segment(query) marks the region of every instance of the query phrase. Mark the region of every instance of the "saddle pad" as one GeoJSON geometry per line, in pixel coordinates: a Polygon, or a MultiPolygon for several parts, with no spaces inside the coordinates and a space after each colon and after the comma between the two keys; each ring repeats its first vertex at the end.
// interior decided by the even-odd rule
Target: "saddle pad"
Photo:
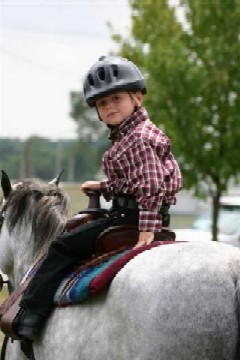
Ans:
{"type": "Polygon", "coordinates": [[[177,243],[173,241],[159,241],[134,249],[123,250],[97,265],[89,266],[84,269],[81,265],[80,270],[77,269],[64,278],[54,296],[54,305],[60,307],[79,303],[88,298],[93,297],[100,293],[108,287],[118,272],[133,258],[144,251],[151,249],[158,246],[177,243]]]}

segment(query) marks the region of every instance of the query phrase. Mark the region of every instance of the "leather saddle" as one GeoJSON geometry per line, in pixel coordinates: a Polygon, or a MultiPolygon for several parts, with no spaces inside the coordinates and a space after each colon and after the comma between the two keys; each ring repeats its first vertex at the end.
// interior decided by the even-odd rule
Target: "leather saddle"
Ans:
{"type": "MultiPolygon", "coordinates": [[[[123,248],[130,248],[136,245],[139,237],[139,231],[137,226],[131,225],[122,225],[118,226],[113,226],[102,232],[98,238],[96,244],[96,249],[95,254],[100,255],[117,250],[123,248]]],[[[71,219],[67,221],[66,226],[66,230],[71,230],[81,225],[92,221],[101,218],[108,216],[108,210],[101,208],[100,203],[100,193],[97,191],[87,191],[86,193],[89,198],[88,206],[86,210],[81,211],[77,214],[71,219]]],[[[175,233],[164,228],[162,231],[163,232],[155,233],[154,241],[175,241],[175,233]]]]}

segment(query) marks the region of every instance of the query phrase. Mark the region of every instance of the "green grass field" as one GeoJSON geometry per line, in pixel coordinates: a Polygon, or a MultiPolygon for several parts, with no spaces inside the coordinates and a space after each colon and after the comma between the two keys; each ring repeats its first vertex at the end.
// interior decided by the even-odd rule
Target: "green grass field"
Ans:
{"type": "MultiPolygon", "coordinates": [[[[88,204],[88,197],[81,192],[78,185],[72,184],[74,185],[62,185],[63,189],[67,192],[70,198],[71,204],[71,211],[72,215],[77,213],[77,212],[86,208],[88,204]]],[[[194,217],[188,216],[172,216],[171,223],[171,227],[174,228],[187,227],[192,222],[193,218],[194,217]]],[[[3,302],[7,295],[7,290],[5,286],[4,288],[0,294],[0,305],[3,302]]],[[[2,342],[2,334],[0,331],[0,345],[2,342]]]]}
{"type": "MultiPolygon", "coordinates": [[[[2,303],[7,296],[8,292],[7,293],[7,288],[5,285],[0,293],[0,304],[2,304],[2,303]]],[[[2,332],[0,330],[0,345],[2,344],[3,336],[2,332]]]]}
{"type": "Polygon", "coordinates": [[[77,212],[86,208],[88,204],[88,197],[81,192],[80,190],[80,186],[75,184],[66,185],[68,184],[64,185],[62,185],[62,187],[68,194],[70,198],[71,206],[71,211],[72,215],[77,213],[77,212]]]}

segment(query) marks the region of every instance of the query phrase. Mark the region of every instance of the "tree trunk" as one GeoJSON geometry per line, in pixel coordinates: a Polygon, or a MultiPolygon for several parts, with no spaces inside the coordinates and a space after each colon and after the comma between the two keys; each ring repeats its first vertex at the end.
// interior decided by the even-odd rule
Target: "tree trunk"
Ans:
{"type": "Polygon", "coordinates": [[[215,193],[213,194],[212,199],[212,239],[213,241],[217,241],[218,239],[218,223],[219,211],[221,192],[222,194],[221,190],[217,189],[215,193]]]}

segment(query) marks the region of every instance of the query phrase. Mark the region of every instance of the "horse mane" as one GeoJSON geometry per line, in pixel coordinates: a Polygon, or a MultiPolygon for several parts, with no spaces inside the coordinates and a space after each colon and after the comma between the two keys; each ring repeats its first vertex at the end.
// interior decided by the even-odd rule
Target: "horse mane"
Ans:
{"type": "Polygon", "coordinates": [[[6,223],[8,229],[10,233],[19,225],[31,226],[32,233],[34,238],[36,248],[40,247],[45,243],[54,239],[63,229],[70,212],[70,203],[68,195],[55,185],[47,183],[37,179],[26,179],[14,185],[5,205],[6,223]]]}

